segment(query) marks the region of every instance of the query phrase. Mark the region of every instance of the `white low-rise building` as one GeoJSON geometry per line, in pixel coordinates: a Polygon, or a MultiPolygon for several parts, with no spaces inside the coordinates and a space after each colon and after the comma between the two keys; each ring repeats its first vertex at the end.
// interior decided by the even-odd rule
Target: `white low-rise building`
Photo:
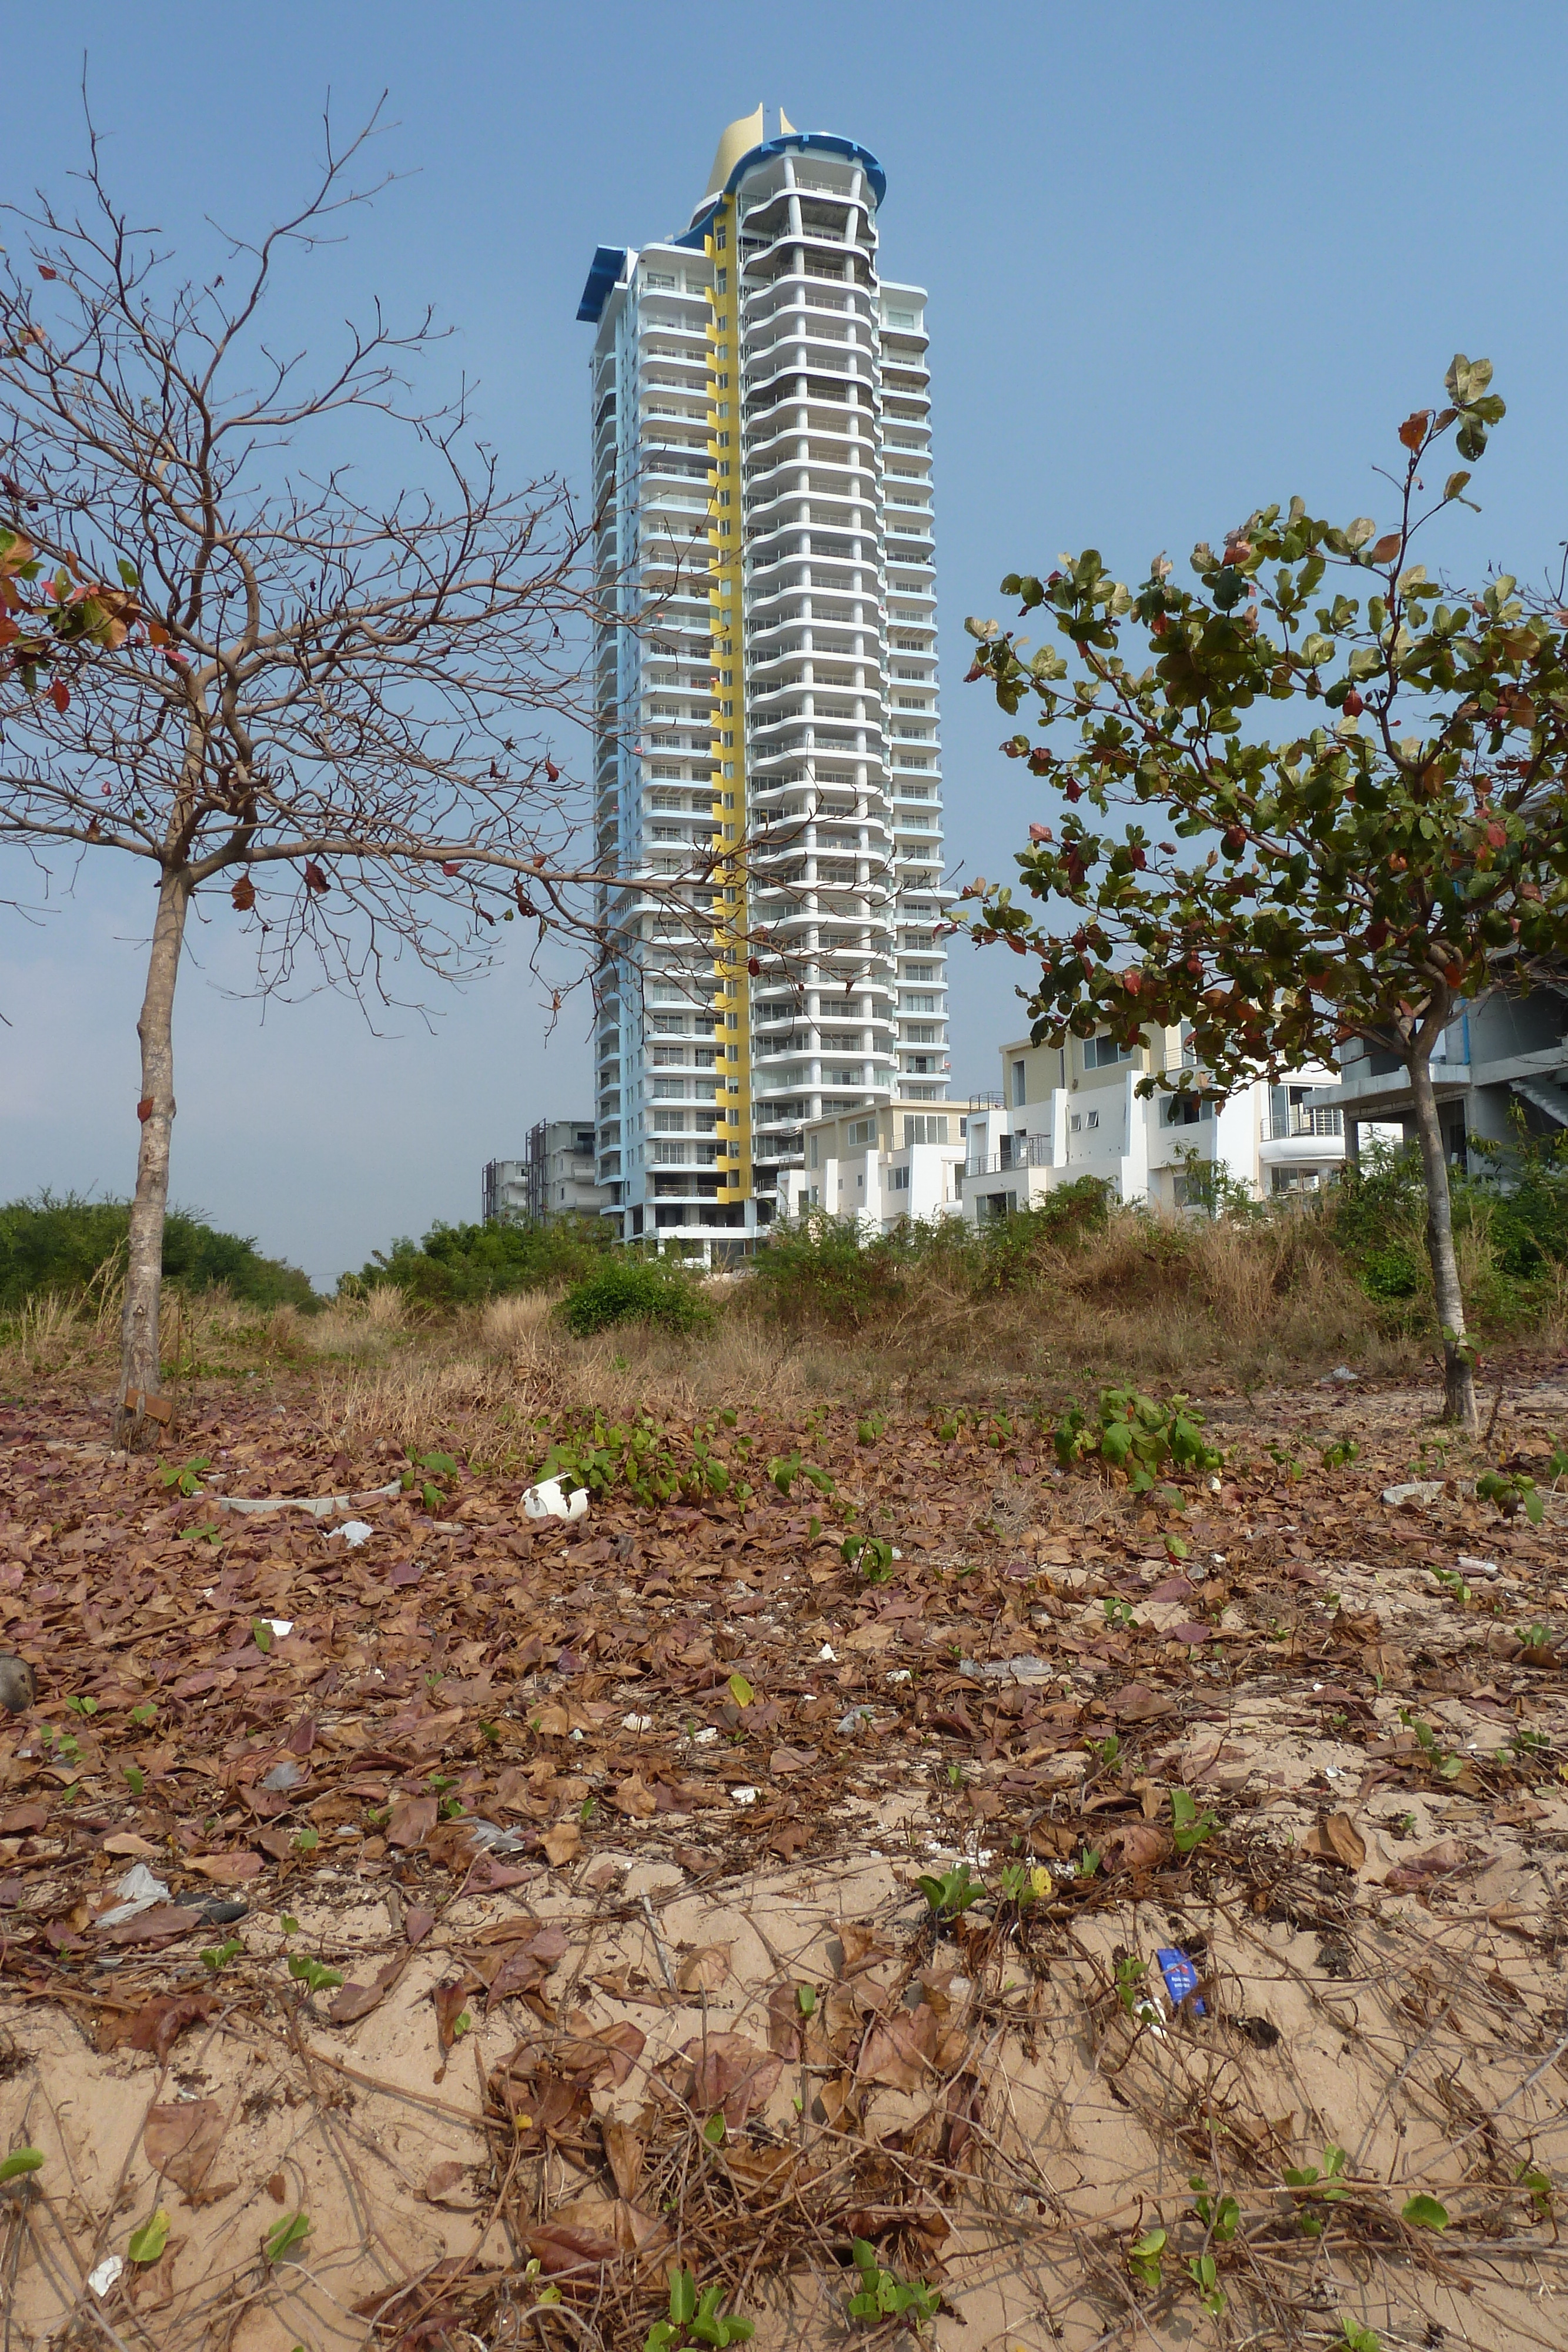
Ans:
{"type": "Polygon", "coordinates": [[[1181,1033],[1176,1029],[1152,1031],[1133,1049],[1106,1034],[1048,1047],[1019,1040],[1001,1047],[1001,1105],[967,1113],[960,1209],[969,1222],[982,1222],[1038,1204],[1051,1192],[1084,1175],[1100,1179],[1118,1200],[1175,1212],[1212,1199],[1218,1171],[1257,1201],[1316,1188],[1333,1176],[1345,1157],[1337,1071],[1312,1066],[1278,1086],[1260,1079],[1228,1095],[1137,1095],[1137,1085],[1151,1072],[1178,1072],[1185,1057],[1181,1033]]]}
{"type": "Polygon", "coordinates": [[[890,1231],[903,1219],[925,1220],[962,1213],[961,1183],[973,1112],[967,1104],[895,1100],[808,1123],[803,1135],[805,1166],[792,1172],[790,1210],[798,1219],[818,1213],[861,1221],[868,1234],[890,1231]]]}

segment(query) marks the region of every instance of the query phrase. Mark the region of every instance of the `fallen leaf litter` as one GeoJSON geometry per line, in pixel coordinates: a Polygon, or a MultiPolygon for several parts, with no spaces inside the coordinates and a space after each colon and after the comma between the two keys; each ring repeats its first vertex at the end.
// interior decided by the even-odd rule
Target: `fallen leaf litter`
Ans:
{"type": "MultiPolygon", "coordinates": [[[[1278,2343],[1326,2343],[1344,2321],[1406,2333],[1462,2324],[1474,2345],[1561,2341],[1553,2201],[1563,2187],[1562,1670],[1531,1627],[1563,1618],[1562,1522],[1504,1525],[1452,1480],[1397,1479],[1419,1398],[1356,1396],[1364,1461],[1329,1475],[1289,1451],[1320,1399],[1280,1396],[1215,1423],[1243,1475],[1191,1482],[1179,1516],[1054,1469],[1040,1444],[894,1417],[868,1447],[850,1413],[827,1415],[810,1449],[835,1486],[814,1514],[758,1478],[752,1503],[643,1509],[612,1493],[576,1521],[527,1516],[523,1480],[467,1474],[437,1517],[376,1458],[347,1460],[323,1432],[282,1435],[267,1404],[215,1400],[182,1439],[237,1507],[279,1495],[324,1508],[223,1511],[96,1444],[86,1414],[11,1411],[0,1431],[0,1617],[39,1677],[38,1704],[0,1733],[0,1936],[5,2145],[37,2144],[45,2165],[0,2191],[15,2340],[42,2342],[83,2305],[160,2344],[532,2342],[641,2348],[675,2262],[724,2284],[765,2346],[838,2341],[856,2237],[895,2275],[940,2287],[939,2344],[1127,2345],[1247,2321],[1278,2343]],[[886,1582],[857,1580],[838,1552],[850,1507],[901,1555],[886,1582]],[[984,1877],[985,1900],[937,1917],[914,1881],[943,1871],[984,1877]],[[1168,2235],[1151,2285],[1127,2251],[1156,2222],[1168,2235]],[[1231,2321],[1201,2303],[1207,2252],[1231,2321]],[[1433,1568],[1481,1586],[1462,1603],[1433,1568]]],[[[1545,1434],[1568,1417],[1560,1379],[1524,1400],[1545,1434]]],[[[743,1414],[755,1463],[801,1440],[743,1414]]]]}

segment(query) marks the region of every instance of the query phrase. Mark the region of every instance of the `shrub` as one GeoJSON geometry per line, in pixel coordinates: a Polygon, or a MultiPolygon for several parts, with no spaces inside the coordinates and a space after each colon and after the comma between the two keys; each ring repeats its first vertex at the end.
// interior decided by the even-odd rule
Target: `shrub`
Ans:
{"type": "Polygon", "coordinates": [[[604,1262],[612,1239],[606,1220],[588,1215],[536,1225],[502,1221],[454,1224],[437,1221],[417,1244],[410,1237],[396,1238],[388,1252],[375,1251],[358,1276],[344,1276],[340,1292],[357,1297],[376,1286],[392,1283],[412,1300],[435,1309],[478,1305],[495,1297],[583,1279],[604,1262]]]}
{"type": "MultiPolygon", "coordinates": [[[[46,1192],[0,1206],[0,1308],[16,1307],[30,1296],[83,1294],[94,1276],[119,1256],[122,1264],[129,1225],[129,1204],[123,1201],[88,1201],[70,1193],[59,1199],[46,1192]]],[[[222,1286],[238,1301],[265,1309],[288,1303],[309,1309],[319,1303],[306,1274],[285,1263],[260,1255],[253,1239],[216,1231],[195,1212],[174,1209],[166,1217],[162,1253],[162,1276],[192,1291],[222,1286]]]]}
{"type": "Polygon", "coordinates": [[[754,1279],[757,1294],[779,1319],[790,1322],[813,1321],[838,1328],[858,1328],[897,1302],[901,1268],[919,1245],[910,1238],[921,1230],[912,1227],[862,1240],[855,1219],[813,1214],[802,1223],[775,1227],[755,1258],[754,1279]]]}
{"type": "Polygon", "coordinates": [[[622,1323],[641,1322],[674,1333],[687,1333],[711,1324],[714,1315],[696,1281],[674,1261],[640,1259],[617,1255],[610,1257],[569,1292],[560,1307],[561,1318],[573,1333],[580,1338],[622,1323]]]}

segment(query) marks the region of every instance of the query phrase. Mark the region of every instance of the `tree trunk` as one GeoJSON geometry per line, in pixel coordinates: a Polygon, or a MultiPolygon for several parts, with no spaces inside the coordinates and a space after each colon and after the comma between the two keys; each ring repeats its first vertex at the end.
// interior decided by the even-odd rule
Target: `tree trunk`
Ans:
{"type": "Polygon", "coordinates": [[[1472,1354],[1466,1343],[1465,1312],[1454,1244],[1448,1173],[1429,1059],[1423,1055],[1408,1063],[1417,1137],[1423,1162],[1427,1204],[1426,1236],[1445,1359],[1445,1419],[1475,1434],[1479,1427],[1472,1354]]]}
{"type": "Polygon", "coordinates": [[[190,893],[183,876],[166,873],[162,882],[138,1033],[141,1045],[141,1131],[135,1194],[131,1209],[122,1338],[121,1377],[115,1420],[114,1443],[137,1450],[152,1446],[172,1424],[160,1391],[160,1305],[162,1248],[174,1103],[172,1015],[190,893]]]}

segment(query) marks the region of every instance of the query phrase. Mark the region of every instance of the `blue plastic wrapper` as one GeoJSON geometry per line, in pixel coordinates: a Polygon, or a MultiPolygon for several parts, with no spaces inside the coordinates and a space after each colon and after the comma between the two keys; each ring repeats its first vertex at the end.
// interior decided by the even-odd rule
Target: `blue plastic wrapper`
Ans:
{"type": "Polygon", "coordinates": [[[1197,1995],[1198,1975],[1192,1963],[1178,1948],[1166,1948],[1156,1949],[1156,1957],[1173,2008],[1179,2008],[1183,2001],[1190,1997],[1191,2013],[1199,2016],[1207,2015],[1205,2003],[1197,1995]]]}

